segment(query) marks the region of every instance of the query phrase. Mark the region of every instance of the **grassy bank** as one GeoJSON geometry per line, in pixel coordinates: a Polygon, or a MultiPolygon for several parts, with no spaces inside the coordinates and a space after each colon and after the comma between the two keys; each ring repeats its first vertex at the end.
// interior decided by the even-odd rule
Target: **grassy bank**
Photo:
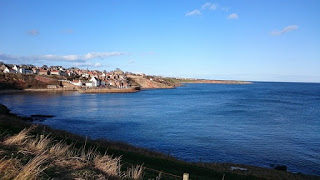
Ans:
{"type": "Polygon", "coordinates": [[[75,178],[86,179],[140,179],[157,179],[161,171],[161,179],[182,179],[182,173],[189,173],[191,179],[223,179],[242,179],[319,179],[319,177],[306,175],[248,166],[231,164],[215,164],[189,163],[181,161],[167,155],[131,146],[127,144],[109,141],[100,139],[96,140],[92,140],[60,130],[56,130],[46,126],[40,125],[30,128],[33,124],[16,115],[10,114],[9,110],[4,106],[0,105],[0,179],[15,179],[25,179],[25,177],[36,177],[40,179],[56,178],[61,179],[71,179],[75,178]],[[230,166],[237,166],[247,168],[247,171],[235,170],[230,170],[230,166]]]}

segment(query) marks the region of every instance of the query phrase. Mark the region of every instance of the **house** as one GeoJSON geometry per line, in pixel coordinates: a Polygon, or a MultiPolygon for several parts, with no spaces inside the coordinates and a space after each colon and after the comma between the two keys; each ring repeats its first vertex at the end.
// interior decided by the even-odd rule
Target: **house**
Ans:
{"type": "Polygon", "coordinates": [[[3,73],[9,73],[10,71],[8,67],[5,67],[3,71],[3,73]]]}
{"type": "Polygon", "coordinates": [[[82,86],[82,84],[81,80],[74,80],[70,83],[77,86],[82,86]]]}
{"type": "Polygon", "coordinates": [[[93,87],[93,83],[91,82],[86,82],[85,85],[87,87],[93,87]]]}
{"type": "Polygon", "coordinates": [[[102,80],[101,83],[102,86],[105,86],[106,84],[106,80],[102,80]]]}
{"type": "Polygon", "coordinates": [[[50,75],[60,75],[60,70],[51,70],[50,73],[50,75]]]}
{"type": "Polygon", "coordinates": [[[9,73],[16,73],[18,72],[14,69],[9,69],[9,73]]]}
{"type": "Polygon", "coordinates": [[[25,69],[24,72],[24,74],[34,74],[34,71],[31,69],[25,69]]]}
{"type": "Polygon", "coordinates": [[[71,71],[67,70],[66,72],[66,76],[71,76],[71,71]]]}
{"type": "Polygon", "coordinates": [[[17,73],[19,68],[17,65],[13,65],[12,67],[13,71],[14,69],[17,73]]]}
{"type": "Polygon", "coordinates": [[[48,75],[49,74],[48,70],[42,69],[39,70],[39,75],[48,75]]]}
{"type": "Polygon", "coordinates": [[[67,75],[66,71],[62,70],[60,70],[60,75],[63,76],[67,76],[67,75]]]}
{"type": "Polygon", "coordinates": [[[19,67],[17,72],[23,74],[25,74],[25,68],[20,66],[21,67],[19,67]]]}
{"type": "Polygon", "coordinates": [[[4,73],[17,73],[17,70],[14,69],[17,69],[17,66],[10,64],[3,64],[0,68],[3,72],[4,73]]]}
{"type": "Polygon", "coordinates": [[[100,86],[101,82],[98,78],[94,77],[93,77],[88,81],[92,82],[92,86],[95,87],[96,87],[100,86]]]}
{"type": "Polygon", "coordinates": [[[116,84],[114,80],[109,80],[109,85],[111,86],[115,86],[115,84],[116,84]]]}

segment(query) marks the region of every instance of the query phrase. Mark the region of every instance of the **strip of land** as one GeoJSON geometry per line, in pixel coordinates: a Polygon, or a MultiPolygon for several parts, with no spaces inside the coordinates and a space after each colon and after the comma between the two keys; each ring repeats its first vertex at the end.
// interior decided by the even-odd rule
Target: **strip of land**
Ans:
{"type": "Polygon", "coordinates": [[[159,76],[152,76],[141,74],[125,73],[121,71],[114,72],[107,74],[102,73],[102,75],[98,73],[95,74],[89,71],[88,74],[80,76],[76,76],[48,75],[12,73],[6,73],[0,72],[0,93],[9,93],[22,92],[26,91],[31,92],[75,91],[79,91],[81,93],[131,93],[146,89],[172,89],[188,83],[196,83],[219,84],[251,84],[251,82],[244,81],[224,80],[210,80],[200,79],[163,77],[159,76]]]}
{"type": "Polygon", "coordinates": [[[9,109],[0,104],[0,179],[9,176],[17,177],[23,168],[30,167],[31,162],[36,162],[40,163],[36,168],[40,168],[41,171],[32,175],[39,179],[47,179],[51,178],[56,179],[97,179],[101,178],[112,179],[138,179],[142,176],[137,176],[138,178],[129,177],[128,170],[142,170],[144,175],[141,179],[156,179],[161,171],[162,179],[182,179],[183,173],[190,173],[190,179],[212,180],[225,178],[223,179],[289,179],[320,179],[320,176],[305,175],[300,173],[296,174],[288,172],[276,170],[237,164],[203,163],[189,163],[178,160],[168,155],[139,148],[123,143],[110,141],[101,139],[93,140],[63,131],[53,129],[47,126],[39,125],[33,128],[26,134],[25,139],[18,138],[19,141],[10,141],[20,132],[25,128],[29,128],[35,124],[27,119],[10,113],[9,109]],[[119,165],[111,167],[120,167],[121,172],[127,176],[125,177],[115,171],[108,169],[110,164],[104,164],[107,162],[117,162],[119,165]],[[49,149],[51,149],[51,156],[48,155],[49,149]],[[53,148],[60,148],[60,151],[53,148]],[[38,152],[41,152],[39,157],[38,152]],[[58,152],[65,152],[60,154],[58,152]]]}
{"type": "Polygon", "coordinates": [[[189,80],[181,81],[181,83],[190,83],[205,84],[252,84],[252,82],[244,81],[227,80],[205,80],[197,79],[195,80],[189,80]]]}

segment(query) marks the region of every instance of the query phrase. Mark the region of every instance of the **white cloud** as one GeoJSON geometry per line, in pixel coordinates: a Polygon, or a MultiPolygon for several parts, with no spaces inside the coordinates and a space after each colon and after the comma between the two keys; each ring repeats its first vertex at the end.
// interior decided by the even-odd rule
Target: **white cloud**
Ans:
{"type": "Polygon", "coordinates": [[[196,10],[198,9],[194,10],[185,14],[185,16],[190,16],[197,15],[201,15],[201,14],[200,10],[196,10]]]}
{"type": "Polygon", "coordinates": [[[101,65],[101,63],[98,63],[98,62],[93,65],[96,67],[100,67],[101,65]]]}
{"type": "Polygon", "coordinates": [[[208,9],[212,10],[216,10],[217,9],[217,5],[216,4],[212,4],[210,8],[208,9]]]}
{"type": "Polygon", "coordinates": [[[30,30],[26,31],[27,34],[32,36],[36,36],[39,35],[39,31],[36,29],[32,29],[34,30],[30,30]]]}
{"type": "Polygon", "coordinates": [[[202,9],[206,9],[210,7],[211,5],[211,3],[209,2],[207,2],[201,6],[202,9]]]}
{"type": "Polygon", "coordinates": [[[213,3],[207,2],[200,7],[203,9],[216,10],[217,9],[217,5],[213,3]]]}
{"type": "Polygon", "coordinates": [[[287,26],[281,30],[275,30],[271,32],[271,35],[276,36],[277,36],[281,35],[290,31],[297,30],[299,27],[296,25],[290,25],[288,26],[287,26]]]}
{"type": "Polygon", "coordinates": [[[237,14],[235,13],[233,13],[229,15],[228,18],[229,19],[238,19],[239,18],[237,14]]]}
{"type": "Polygon", "coordinates": [[[105,59],[114,56],[119,56],[127,54],[123,52],[91,52],[84,55],[62,55],[64,56],[48,54],[46,55],[26,56],[21,56],[4,54],[0,54],[0,60],[9,61],[35,61],[40,60],[59,61],[79,62],[84,62],[88,60],[95,59],[105,59]]]}

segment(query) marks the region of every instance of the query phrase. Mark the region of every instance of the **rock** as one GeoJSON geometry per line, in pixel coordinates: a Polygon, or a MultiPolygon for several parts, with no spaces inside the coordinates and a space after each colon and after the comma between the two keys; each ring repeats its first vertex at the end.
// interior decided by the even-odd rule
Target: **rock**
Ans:
{"type": "Polygon", "coordinates": [[[51,118],[55,116],[52,115],[31,115],[30,117],[32,120],[43,121],[47,119],[47,118],[51,118]]]}
{"type": "Polygon", "coordinates": [[[6,115],[10,113],[10,110],[5,106],[1,104],[0,105],[0,114],[5,114],[6,115]]]}
{"type": "Polygon", "coordinates": [[[282,171],[287,171],[287,166],[285,165],[278,165],[274,167],[274,169],[282,171]]]}

